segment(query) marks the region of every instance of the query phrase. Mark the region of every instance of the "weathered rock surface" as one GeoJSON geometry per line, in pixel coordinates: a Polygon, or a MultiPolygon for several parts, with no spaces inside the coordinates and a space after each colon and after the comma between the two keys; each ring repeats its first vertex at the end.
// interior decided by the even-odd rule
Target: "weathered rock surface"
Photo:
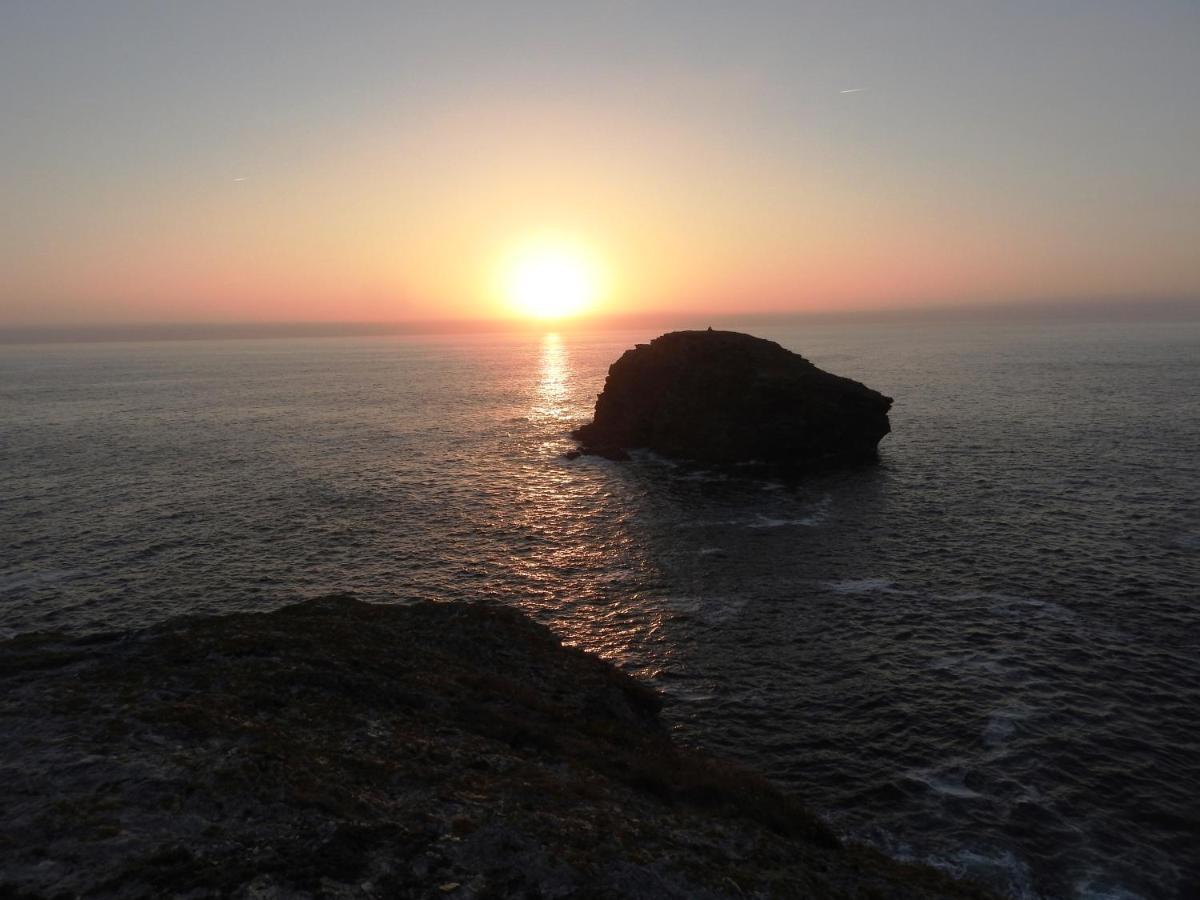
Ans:
{"type": "Polygon", "coordinates": [[[311,601],[269,613],[177,620],[145,631],[78,639],[46,634],[0,643],[0,897],[671,897],[980,897],[984,894],[927,869],[895,863],[870,850],[840,845],[817,820],[766,782],[675,746],[657,720],[658,694],[596,658],[563,647],[549,631],[509,609],[475,605],[372,606],[344,596],[311,601]]]}
{"type": "Polygon", "coordinates": [[[574,432],[586,452],[608,455],[635,448],[647,448],[665,456],[717,463],[764,462],[804,466],[857,462],[875,458],[879,441],[891,430],[887,414],[893,400],[855,381],[823,371],[805,359],[773,342],[734,331],[672,331],[624,353],[610,368],[591,423],[574,432]]]}

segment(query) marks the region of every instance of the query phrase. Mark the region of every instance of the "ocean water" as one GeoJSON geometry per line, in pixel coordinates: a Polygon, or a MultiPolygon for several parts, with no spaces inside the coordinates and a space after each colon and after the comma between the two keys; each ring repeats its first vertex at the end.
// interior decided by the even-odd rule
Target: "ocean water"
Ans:
{"type": "Polygon", "coordinates": [[[756,327],[752,330],[897,398],[879,466],[788,481],[674,464],[642,453],[629,463],[563,458],[570,427],[587,420],[609,362],[652,332],[13,346],[0,348],[0,631],[128,629],[182,613],[259,609],[339,589],[372,601],[488,599],[525,608],[571,643],[597,652],[662,687],[679,738],[758,768],[794,790],[844,834],[974,877],[1013,897],[1115,898],[1200,896],[1200,325],[756,327]]]}

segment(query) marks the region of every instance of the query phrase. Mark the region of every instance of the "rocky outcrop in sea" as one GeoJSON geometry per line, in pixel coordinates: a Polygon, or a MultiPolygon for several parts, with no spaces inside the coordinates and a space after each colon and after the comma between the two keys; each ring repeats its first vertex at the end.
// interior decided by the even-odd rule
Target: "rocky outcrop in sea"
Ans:
{"type": "Polygon", "coordinates": [[[142,631],[75,638],[57,634],[23,636],[0,645],[0,897],[483,898],[981,897],[983,893],[926,868],[897,863],[865,848],[844,845],[798,803],[761,778],[675,745],[658,719],[659,695],[600,659],[563,647],[550,631],[509,608],[478,604],[369,605],[347,596],[333,596],[263,613],[174,620],[142,631]]]}
{"type": "Polygon", "coordinates": [[[740,333],[714,330],[671,332],[625,352],[610,368],[602,393],[598,397],[593,421],[573,432],[584,452],[619,457],[629,449],[646,448],[665,456],[715,463],[757,462],[809,466],[858,462],[875,458],[879,441],[891,431],[888,415],[892,399],[855,381],[823,371],[809,361],[771,341],[740,333]]]}

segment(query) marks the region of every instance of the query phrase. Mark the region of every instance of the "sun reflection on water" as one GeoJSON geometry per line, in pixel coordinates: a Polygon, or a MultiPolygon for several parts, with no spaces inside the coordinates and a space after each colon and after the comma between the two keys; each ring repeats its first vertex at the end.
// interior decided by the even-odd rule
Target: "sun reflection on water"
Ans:
{"type": "Polygon", "coordinates": [[[534,418],[540,420],[564,420],[568,414],[568,387],[569,359],[563,341],[558,333],[550,332],[545,335],[542,341],[540,379],[532,412],[534,418]]]}
{"type": "Polygon", "coordinates": [[[578,382],[581,361],[561,334],[550,331],[540,338],[526,390],[526,417],[534,426],[514,474],[513,501],[504,509],[505,524],[512,532],[511,550],[503,561],[507,583],[516,587],[512,602],[553,629],[563,643],[594,652],[624,666],[638,667],[638,660],[656,660],[646,671],[654,675],[669,652],[660,646],[667,640],[651,601],[638,593],[645,584],[660,581],[656,569],[630,528],[639,508],[640,489],[627,470],[593,459],[568,461],[563,454],[574,446],[567,431],[588,417],[590,410],[578,382]],[[641,652],[647,642],[659,649],[659,653],[641,652]]]}

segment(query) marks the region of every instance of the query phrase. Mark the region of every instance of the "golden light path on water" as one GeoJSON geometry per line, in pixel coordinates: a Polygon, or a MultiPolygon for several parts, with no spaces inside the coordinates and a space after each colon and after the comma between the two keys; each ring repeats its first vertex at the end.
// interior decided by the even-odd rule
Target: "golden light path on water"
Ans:
{"type": "MultiPolygon", "coordinates": [[[[577,393],[570,351],[560,334],[550,331],[539,340],[536,379],[529,386],[528,416],[542,437],[529,450],[520,471],[515,512],[519,529],[537,538],[527,549],[510,555],[509,564],[525,591],[519,605],[554,629],[564,643],[594,652],[624,666],[639,668],[644,660],[671,654],[663,648],[648,654],[643,644],[662,642],[661,599],[645,595],[644,587],[658,581],[653,564],[636,539],[637,495],[641,489],[636,481],[611,477],[611,470],[598,460],[565,461],[562,454],[573,447],[567,432],[589,416],[594,393],[577,393]]],[[[642,672],[653,677],[655,668],[642,672]]]]}
{"type": "Polygon", "coordinates": [[[560,335],[551,331],[544,336],[541,346],[541,361],[540,378],[537,388],[536,402],[532,412],[534,419],[541,421],[565,419],[568,414],[567,401],[568,397],[567,380],[569,369],[569,362],[564,344],[560,335]]]}

